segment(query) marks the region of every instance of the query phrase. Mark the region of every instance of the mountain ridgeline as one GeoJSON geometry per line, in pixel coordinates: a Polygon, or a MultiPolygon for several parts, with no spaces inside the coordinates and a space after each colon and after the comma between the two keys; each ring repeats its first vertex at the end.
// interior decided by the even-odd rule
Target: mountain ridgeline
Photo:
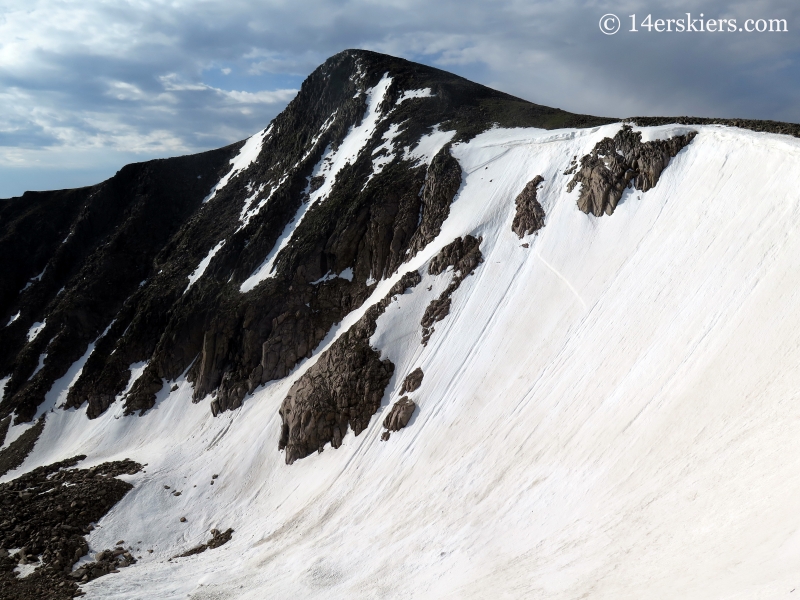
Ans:
{"type": "MultiPolygon", "coordinates": [[[[494,127],[581,128],[600,126],[614,121],[540,106],[473,83],[442,71],[372,52],[347,50],[329,59],[306,79],[298,95],[267,128],[246,141],[203,154],[129,165],[107,181],[89,188],[27,194],[0,203],[0,259],[5,275],[0,283],[0,378],[6,377],[0,419],[12,415],[15,423],[33,420],[56,404],[85,410],[94,419],[119,401],[127,414],[145,414],[182,374],[192,383],[195,402],[208,398],[213,415],[236,408],[260,385],[285,377],[323,341],[331,328],[368,299],[378,281],[387,277],[437,237],[462,183],[462,171],[450,148],[494,127]]],[[[281,412],[285,425],[280,447],[289,447],[288,462],[341,440],[348,425],[358,434],[376,411],[392,370],[369,345],[365,331],[375,331],[373,323],[361,321],[357,360],[351,348],[339,348],[340,365],[331,357],[299,381],[305,400],[291,393],[281,412]],[[319,390],[330,378],[343,381],[328,393],[319,390]]],[[[607,138],[578,164],[563,165],[576,175],[570,185],[582,184],[579,206],[586,213],[610,215],[628,185],[647,191],[692,134],[646,144],[627,124],[614,139],[607,138]]],[[[543,226],[545,215],[536,199],[537,177],[517,200],[518,213],[514,228],[520,237],[543,226]]],[[[450,309],[450,295],[480,261],[479,239],[473,245],[476,259],[426,311],[424,344],[450,309]]]]}
{"type": "Polygon", "coordinates": [[[460,183],[460,171],[445,146],[429,164],[399,156],[374,175],[373,156],[387,132],[399,130],[393,145],[408,148],[435,127],[454,132],[449,142],[465,141],[493,125],[552,128],[593,126],[610,121],[532,104],[438,70],[367,51],[345,51],[328,60],[308,77],[296,98],[273,122],[254,161],[236,174],[205,203],[211,187],[226,174],[243,143],[203,154],[130,165],[100,185],[73,190],[29,193],[0,203],[0,258],[5,275],[0,282],[0,376],[10,376],[0,406],[0,417],[14,413],[17,422],[33,419],[50,389],[94,346],[68,396],[67,407],[87,406],[88,417],[97,417],[119,398],[128,413],[150,409],[167,382],[188,371],[198,401],[212,393],[214,412],[234,408],[257,386],[286,375],[321,342],[331,326],[364,301],[373,282],[390,273],[437,234],[460,183]],[[278,244],[279,238],[323,177],[313,175],[324,155],[336,150],[367,113],[368,93],[387,75],[391,79],[378,107],[380,120],[358,154],[335,174],[326,201],[312,206],[274,262],[274,274],[245,294],[239,289],[278,244]],[[221,239],[225,241],[197,282],[187,289],[190,275],[221,239]],[[145,362],[148,367],[128,391],[131,365],[145,362]],[[427,90],[426,95],[400,100],[408,90],[427,90]],[[350,270],[352,278],[324,277],[350,270]]]}

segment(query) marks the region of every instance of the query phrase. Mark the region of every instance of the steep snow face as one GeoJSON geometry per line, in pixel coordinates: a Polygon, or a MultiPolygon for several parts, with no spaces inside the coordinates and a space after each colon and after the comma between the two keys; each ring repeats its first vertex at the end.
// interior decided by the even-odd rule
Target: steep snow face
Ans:
{"type": "MultiPolygon", "coordinates": [[[[462,187],[439,236],[391,278],[377,282],[372,298],[332,330],[320,347],[288,377],[262,387],[240,408],[212,419],[206,402],[192,404],[190,385],[182,378],[161,391],[156,406],[142,418],[118,418],[110,411],[87,423],[82,410],[52,412],[37,447],[20,468],[1,479],[80,453],[90,456],[82,466],[128,457],[147,464],[146,472],[127,477],[135,487],[100,523],[89,539],[92,552],[112,546],[117,539],[133,539],[154,550],[132,567],[84,586],[88,598],[490,598],[775,598],[796,589],[800,556],[800,456],[796,450],[800,434],[798,312],[800,237],[800,140],[715,127],[692,127],[700,133],[669,165],[655,188],[645,193],[627,190],[612,216],[590,217],[576,209],[577,190],[567,194],[565,168],[619,126],[589,130],[492,130],[452,149],[464,172],[462,187]],[[294,381],[409,268],[424,273],[422,282],[387,307],[370,342],[396,365],[381,408],[361,436],[346,435],[342,445],[286,466],[276,447],[282,423],[276,411],[294,381]],[[482,236],[483,263],[453,294],[451,311],[423,347],[419,322],[427,304],[447,286],[453,274],[427,275],[427,264],[444,245],[463,235],[482,236]],[[538,174],[545,178],[537,194],[546,214],[544,229],[521,240],[511,231],[515,196],[538,174]],[[409,396],[420,406],[407,427],[381,442],[381,423],[407,374],[419,366],[425,374],[421,387],[409,396]],[[208,538],[211,527],[236,529],[229,544],[190,558],[166,560],[208,538]],[[183,493],[172,497],[164,484],[183,493]]],[[[686,133],[684,126],[645,129],[645,139],[686,133]]]]}
{"type": "MultiPolygon", "coordinates": [[[[327,198],[341,169],[348,163],[353,163],[373,135],[382,115],[380,108],[392,80],[386,73],[374,87],[367,90],[367,110],[360,124],[350,130],[338,148],[334,149],[328,147],[312,173],[312,178],[321,177],[325,180],[318,189],[310,193],[309,200],[301,205],[294,217],[286,226],[272,250],[264,261],[240,287],[242,294],[250,291],[267,278],[274,276],[273,270],[275,261],[278,255],[290,242],[294,232],[302,221],[307,212],[314,204],[327,198]]],[[[330,123],[323,124],[323,130],[330,127],[330,123]]]]}

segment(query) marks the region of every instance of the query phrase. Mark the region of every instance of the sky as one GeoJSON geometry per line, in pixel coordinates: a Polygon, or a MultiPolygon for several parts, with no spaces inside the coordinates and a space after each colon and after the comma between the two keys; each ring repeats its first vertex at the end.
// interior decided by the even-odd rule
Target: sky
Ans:
{"type": "Polygon", "coordinates": [[[27,190],[58,189],[94,184],[111,176],[127,163],[202,151],[238,141],[265,127],[293,98],[304,78],[329,56],[348,48],[366,48],[434,66],[537,103],[600,116],[677,115],[748,118],[800,122],[800,3],[795,0],[705,1],[439,0],[168,0],[0,0],[0,199],[16,196],[27,190]],[[689,12],[695,29],[709,19],[736,19],[736,31],[656,31],[657,20],[686,19],[689,12]],[[786,32],[737,31],[748,20],[786,19],[786,32]],[[620,31],[610,36],[601,30],[601,19],[610,13],[619,16],[620,31]]]}

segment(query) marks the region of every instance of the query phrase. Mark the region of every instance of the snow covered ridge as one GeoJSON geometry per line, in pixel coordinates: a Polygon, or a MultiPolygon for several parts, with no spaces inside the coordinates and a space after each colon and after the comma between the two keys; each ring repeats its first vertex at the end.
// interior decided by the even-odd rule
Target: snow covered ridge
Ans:
{"type": "MultiPolygon", "coordinates": [[[[261,142],[258,153],[204,204],[210,186],[226,177],[245,143],[213,156],[185,158],[171,183],[153,170],[101,185],[89,195],[130,189],[160,205],[176,184],[189,190],[172,219],[123,220],[121,228],[138,234],[87,248],[69,247],[86,238],[80,224],[44,269],[46,255],[20,273],[17,297],[0,309],[6,325],[0,329],[0,472],[0,486],[16,485],[22,475],[80,454],[88,457],[61,472],[130,459],[144,468],[117,476],[132,487],[87,531],[70,531],[69,556],[85,551],[74,566],[88,598],[432,597],[644,598],[775,597],[794,590],[800,525],[795,507],[800,475],[796,452],[796,278],[800,142],[794,138],[715,125],[631,126],[538,108],[527,116],[523,102],[448,76],[372,53],[341,53],[317,69],[261,142]],[[62,281],[67,254],[93,256],[62,281]],[[267,276],[242,292],[244,282],[271,261],[267,276]],[[135,240],[152,240],[153,246],[135,246],[137,261],[124,263],[135,240]],[[475,123],[481,105],[504,107],[475,123]]],[[[0,547],[18,551],[32,543],[6,521],[0,523],[0,547]]],[[[36,549],[27,553],[50,565],[57,555],[36,549]]],[[[17,488],[0,487],[0,492],[22,503],[17,488]]],[[[66,492],[80,482],[64,473],[66,492]]],[[[53,248],[68,234],[57,230],[53,248]]]]}

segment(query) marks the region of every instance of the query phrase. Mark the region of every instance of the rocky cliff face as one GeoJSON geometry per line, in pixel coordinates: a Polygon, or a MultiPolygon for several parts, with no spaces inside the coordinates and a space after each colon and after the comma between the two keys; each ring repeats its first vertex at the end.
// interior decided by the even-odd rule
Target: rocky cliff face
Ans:
{"type": "Polygon", "coordinates": [[[347,51],[333,57],[311,74],[287,109],[252,140],[203,154],[131,165],[106,182],[89,188],[23,195],[0,203],[0,320],[0,378],[9,377],[0,407],[0,418],[13,413],[17,423],[35,418],[39,406],[49,406],[77,363],[83,367],[65,402],[69,408],[88,404],[87,415],[94,419],[116,401],[122,401],[128,413],[148,411],[166,385],[188,370],[196,402],[211,395],[214,413],[238,407],[258,385],[283,377],[314,350],[333,324],[364,302],[375,282],[390,274],[437,236],[461,181],[461,169],[449,152],[450,143],[466,140],[495,124],[552,127],[594,125],[608,121],[535,105],[431,68],[364,51],[347,51]],[[140,378],[131,382],[131,365],[146,365],[140,378]]]}

